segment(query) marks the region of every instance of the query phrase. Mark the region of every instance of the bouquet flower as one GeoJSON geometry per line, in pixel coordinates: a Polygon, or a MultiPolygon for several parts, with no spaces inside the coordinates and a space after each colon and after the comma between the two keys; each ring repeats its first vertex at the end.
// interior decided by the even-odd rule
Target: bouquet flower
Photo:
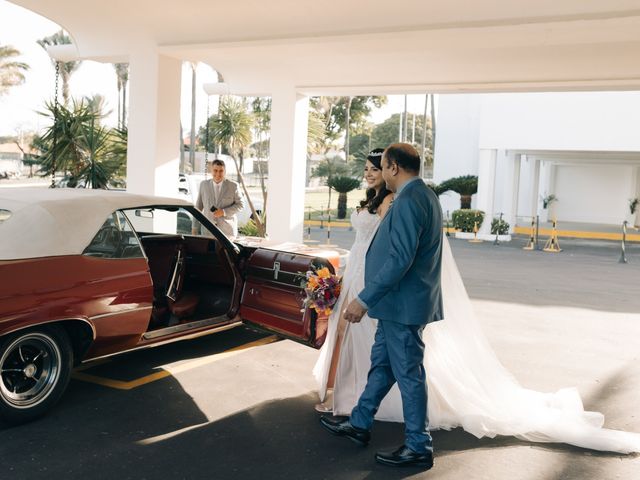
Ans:
{"type": "Polygon", "coordinates": [[[329,315],[338,299],[341,289],[341,277],[331,273],[327,267],[316,270],[311,270],[307,271],[300,285],[304,287],[306,296],[303,300],[304,308],[309,307],[314,309],[319,314],[329,315]]]}

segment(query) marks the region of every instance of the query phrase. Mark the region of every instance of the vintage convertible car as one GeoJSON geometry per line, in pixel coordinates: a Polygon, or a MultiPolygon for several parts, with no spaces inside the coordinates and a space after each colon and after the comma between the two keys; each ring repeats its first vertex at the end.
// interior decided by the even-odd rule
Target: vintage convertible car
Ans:
{"type": "Polygon", "coordinates": [[[68,384],[73,365],[100,357],[186,338],[247,323],[317,348],[322,344],[326,331],[326,318],[302,307],[303,292],[300,273],[327,265],[333,272],[337,260],[336,255],[319,256],[318,252],[298,245],[284,245],[288,251],[232,242],[191,205],[181,200],[94,190],[0,189],[0,418],[17,424],[43,414],[59,400],[68,384]]]}

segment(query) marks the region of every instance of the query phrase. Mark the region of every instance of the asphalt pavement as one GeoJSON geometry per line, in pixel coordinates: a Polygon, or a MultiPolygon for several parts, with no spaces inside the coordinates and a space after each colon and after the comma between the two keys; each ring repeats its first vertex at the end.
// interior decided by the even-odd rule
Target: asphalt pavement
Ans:
{"type": "MultiPolygon", "coordinates": [[[[566,445],[529,443],[508,437],[478,439],[460,429],[434,432],[435,467],[429,472],[380,466],[373,461],[374,451],[402,443],[402,424],[376,422],[370,447],[362,448],[322,431],[313,405],[318,401],[311,372],[318,352],[301,345],[241,328],[151,349],[128,353],[77,370],[61,403],[42,419],[17,427],[0,426],[0,480],[8,479],[265,479],[401,479],[405,478],[518,480],[547,479],[640,479],[640,457],[594,452],[566,445]]],[[[632,245],[627,251],[629,264],[619,264],[619,245],[612,242],[561,241],[562,253],[521,250],[524,240],[498,245],[488,242],[477,244],[451,239],[452,248],[478,317],[499,358],[524,386],[545,392],[568,386],[577,386],[588,409],[604,412],[608,427],[639,432],[640,357],[637,346],[640,335],[640,246],[632,245]]],[[[348,248],[353,240],[354,231],[335,229],[332,233],[333,242],[348,248]]]]}

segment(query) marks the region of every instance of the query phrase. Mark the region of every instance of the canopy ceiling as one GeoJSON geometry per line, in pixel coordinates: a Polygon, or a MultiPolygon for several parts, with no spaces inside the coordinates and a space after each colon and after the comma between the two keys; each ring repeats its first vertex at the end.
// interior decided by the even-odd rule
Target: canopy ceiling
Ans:
{"type": "Polygon", "coordinates": [[[126,61],[133,53],[158,52],[184,60],[205,62],[220,72],[235,94],[267,94],[284,84],[310,94],[347,94],[433,92],[640,89],[640,3],[636,0],[535,0],[478,0],[471,2],[444,0],[396,0],[388,3],[359,0],[237,0],[233,2],[217,0],[150,0],[95,2],[72,0],[13,0],[14,2],[47,17],[63,26],[73,37],[81,57],[107,61],[126,61]]]}

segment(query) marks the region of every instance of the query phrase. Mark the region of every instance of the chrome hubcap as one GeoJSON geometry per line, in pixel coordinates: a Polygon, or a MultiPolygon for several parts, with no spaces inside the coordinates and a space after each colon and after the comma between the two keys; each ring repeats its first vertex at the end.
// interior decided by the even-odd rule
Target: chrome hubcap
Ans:
{"type": "Polygon", "coordinates": [[[0,356],[0,395],[5,402],[16,408],[30,408],[43,401],[51,392],[58,380],[60,373],[62,357],[59,347],[48,335],[42,333],[34,332],[15,339],[0,356]]]}

